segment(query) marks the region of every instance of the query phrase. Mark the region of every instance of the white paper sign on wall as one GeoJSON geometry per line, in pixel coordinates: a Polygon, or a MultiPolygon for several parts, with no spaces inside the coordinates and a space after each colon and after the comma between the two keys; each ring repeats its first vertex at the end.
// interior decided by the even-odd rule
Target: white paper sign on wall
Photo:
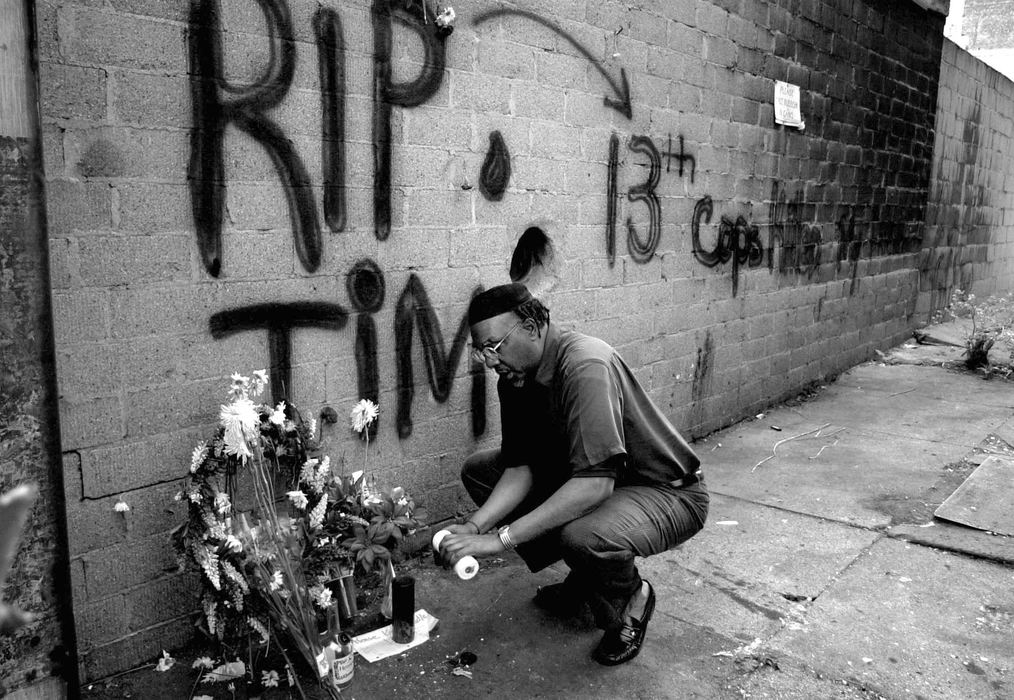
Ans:
{"type": "Polygon", "coordinates": [[[799,86],[777,80],[775,84],[774,101],[775,123],[797,128],[802,130],[806,126],[801,117],[800,100],[800,91],[799,86]]]}

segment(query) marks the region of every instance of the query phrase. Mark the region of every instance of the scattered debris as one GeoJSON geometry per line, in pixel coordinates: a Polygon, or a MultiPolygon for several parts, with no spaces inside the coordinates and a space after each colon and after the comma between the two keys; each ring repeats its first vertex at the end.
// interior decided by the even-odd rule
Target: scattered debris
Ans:
{"type": "Polygon", "coordinates": [[[175,664],[175,660],[167,651],[163,650],[162,655],[155,667],[155,671],[163,672],[168,671],[175,664]]]}
{"type": "Polygon", "coordinates": [[[714,523],[717,525],[729,526],[732,525],[739,525],[738,521],[732,520],[721,520],[723,521],[718,521],[714,523]]]}
{"type": "MultiPolygon", "coordinates": [[[[777,448],[784,443],[812,435],[815,437],[820,437],[823,430],[831,425],[829,422],[817,428],[779,441],[774,445],[771,455],[760,461],[750,470],[753,471],[762,464],[777,456],[777,448]]],[[[824,437],[829,437],[837,434],[847,429],[842,427],[824,437]]]]}

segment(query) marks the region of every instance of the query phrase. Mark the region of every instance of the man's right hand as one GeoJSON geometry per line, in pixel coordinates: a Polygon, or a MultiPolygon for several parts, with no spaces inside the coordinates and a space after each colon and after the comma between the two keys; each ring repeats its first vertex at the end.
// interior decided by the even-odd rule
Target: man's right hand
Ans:
{"type": "MultiPolygon", "coordinates": [[[[450,525],[440,528],[440,530],[445,530],[451,534],[473,535],[477,534],[477,526],[471,520],[464,523],[450,525]]],[[[445,569],[450,569],[452,565],[450,558],[445,555],[443,551],[444,546],[442,542],[440,550],[434,549],[433,554],[434,558],[434,562],[440,565],[445,569]]]]}

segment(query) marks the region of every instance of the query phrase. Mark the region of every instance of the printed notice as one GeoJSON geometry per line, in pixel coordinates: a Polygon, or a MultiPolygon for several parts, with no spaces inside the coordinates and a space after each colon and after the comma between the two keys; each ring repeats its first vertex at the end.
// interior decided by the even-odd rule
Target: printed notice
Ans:
{"type": "Polygon", "coordinates": [[[774,105],[775,123],[802,129],[806,126],[801,118],[800,100],[800,91],[799,86],[779,81],[775,81],[774,105]]]}

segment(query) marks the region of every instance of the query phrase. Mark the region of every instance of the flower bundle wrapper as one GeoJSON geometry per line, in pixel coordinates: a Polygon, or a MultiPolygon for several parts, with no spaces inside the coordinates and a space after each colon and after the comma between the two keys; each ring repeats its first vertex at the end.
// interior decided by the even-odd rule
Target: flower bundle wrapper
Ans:
{"type": "Polygon", "coordinates": [[[409,643],[398,643],[393,640],[392,625],[359,635],[353,639],[354,649],[364,660],[371,663],[403,652],[428,641],[430,633],[437,627],[440,621],[423,609],[415,611],[414,620],[415,632],[413,641],[409,643]]]}

